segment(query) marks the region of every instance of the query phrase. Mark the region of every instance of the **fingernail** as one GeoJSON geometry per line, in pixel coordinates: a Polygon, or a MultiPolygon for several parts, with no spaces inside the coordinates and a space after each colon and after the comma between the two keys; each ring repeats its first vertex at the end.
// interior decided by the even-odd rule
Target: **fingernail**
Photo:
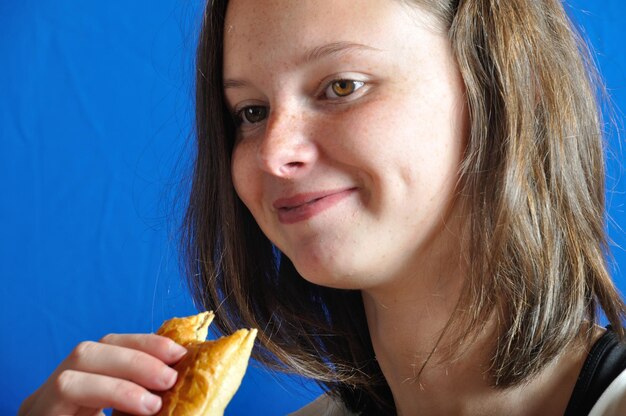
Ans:
{"type": "Polygon", "coordinates": [[[165,367],[165,368],[162,373],[161,380],[164,387],[169,388],[173,385],[177,377],[177,371],[169,367],[165,367]]]}
{"type": "Polygon", "coordinates": [[[170,345],[169,351],[171,356],[175,358],[179,358],[186,354],[188,350],[184,347],[174,342],[173,341],[170,345]]]}
{"type": "Polygon", "coordinates": [[[142,399],[143,405],[146,411],[153,413],[157,412],[160,409],[161,405],[161,398],[158,396],[148,393],[144,393],[142,397],[142,399]]]}

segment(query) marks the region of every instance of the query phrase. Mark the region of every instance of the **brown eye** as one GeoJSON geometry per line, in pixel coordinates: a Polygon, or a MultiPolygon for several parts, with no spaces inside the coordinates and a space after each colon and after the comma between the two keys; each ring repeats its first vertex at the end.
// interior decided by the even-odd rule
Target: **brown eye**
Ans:
{"type": "Polygon", "coordinates": [[[355,89],[354,82],[349,80],[340,80],[332,83],[332,89],[334,93],[338,96],[345,96],[351,94],[355,89]]]}
{"type": "Polygon", "coordinates": [[[346,79],[342,79],[340,80],[336,80],[330,83],[330,85],[328,86],[326,94],[328,98],[337,97],[345,97],[353,93],[364,85],[365,82],[346,79]]]}
{"type": "Polygon", "coordinates": [[[244,124],[253,124],[258,123],[264,120],[267,116],[267,108],[263,106],[247,106],[238,112],[237,117],[239,123],[244,124]]]}

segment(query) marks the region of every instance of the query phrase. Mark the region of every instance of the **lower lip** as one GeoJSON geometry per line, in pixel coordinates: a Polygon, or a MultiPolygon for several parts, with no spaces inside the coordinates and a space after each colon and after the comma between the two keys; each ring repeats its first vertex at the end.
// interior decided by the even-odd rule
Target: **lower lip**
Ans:
{"type": "Polygon", "coordinates": [[[354,187],[337,193],[331,194],[313,201],[291,209],[278,209],[278,218],[281,223],[286,224],[291,224],[307,220],[333,206],[357,190],[354,187]]]}

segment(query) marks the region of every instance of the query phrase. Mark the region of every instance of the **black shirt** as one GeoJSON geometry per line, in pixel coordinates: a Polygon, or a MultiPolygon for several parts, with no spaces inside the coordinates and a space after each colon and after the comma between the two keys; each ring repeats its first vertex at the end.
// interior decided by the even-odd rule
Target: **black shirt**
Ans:
{"type": "Polygon", "coordinates": [[[609,325],[606,332],[593,346],[582,368],[565,412],[564,416],[587,416],[607,387],[613,382],[618,375],[626,369],[626,344],[619,342],[616,335],[609,325]]]}

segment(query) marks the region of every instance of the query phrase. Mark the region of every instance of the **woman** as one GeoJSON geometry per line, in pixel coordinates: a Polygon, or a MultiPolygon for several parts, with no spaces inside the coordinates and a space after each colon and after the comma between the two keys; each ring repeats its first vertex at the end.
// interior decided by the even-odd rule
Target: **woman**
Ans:
{"type": "MultiPolygon", "coordinates": [[[[509,414],[532,415],[586,414],[594,405],[596,414],[615,414],[605,410],[624,397],[623,320],[625,308],[607,273],[605,251],[602,140],[590,66],[559,1],[513,1],[265,0],[221,0],[208,5],[198,52],[197,115],[198,152],[184,238],[193,296],[206,308],[219,309],[218,327],[225,332],[243,326],[262,328],[257,358],[274,367],[314,378],[330,392],[297,414],[509,414]],[[613,326],[609,331],[595,325],[599,306],[613,326]],[[600,361],[600,373],[588,372],[589,363],[600,361]]],[[[22,414],[60,414],[41,410],[53,407],[69,415],[108,406],[139,414],[149,414],[159,408],[158,398],[150,408],[148,389],[163,390],[174,382],[166,367],[180,357],[173,344],[152,335],[118,335],[80,346],[23,406],[22,414]],[[142,365],[122,365],[140,356],[142,365]]]]}

